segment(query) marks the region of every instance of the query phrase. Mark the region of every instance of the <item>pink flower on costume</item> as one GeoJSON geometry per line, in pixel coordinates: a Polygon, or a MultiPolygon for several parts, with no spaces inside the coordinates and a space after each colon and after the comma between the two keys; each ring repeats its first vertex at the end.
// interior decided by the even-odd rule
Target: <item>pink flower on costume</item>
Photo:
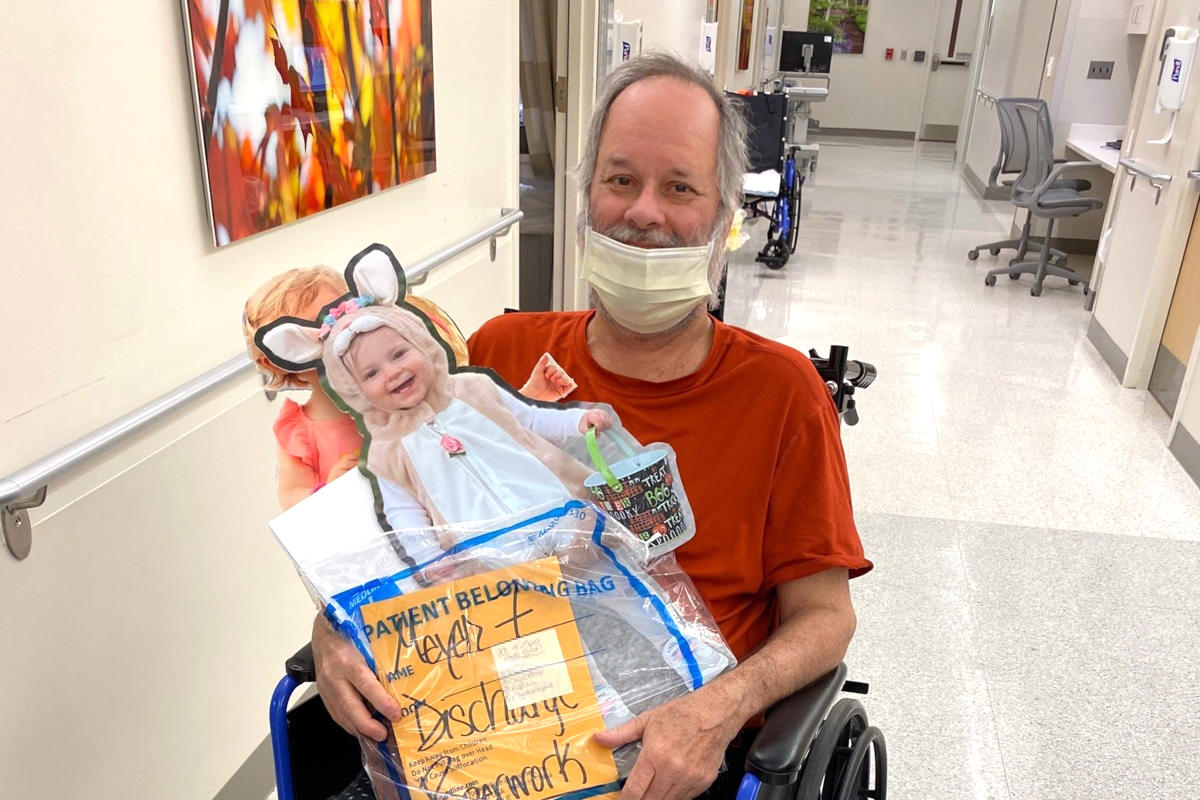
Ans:
{"type": "Polygon", "coordinates": [[[443,434],[440,440],[441,447],[451,456],[464,455],[466,451],[465,447],[461,441],[455,437],[451,436],[447,434],[443,434]]]}

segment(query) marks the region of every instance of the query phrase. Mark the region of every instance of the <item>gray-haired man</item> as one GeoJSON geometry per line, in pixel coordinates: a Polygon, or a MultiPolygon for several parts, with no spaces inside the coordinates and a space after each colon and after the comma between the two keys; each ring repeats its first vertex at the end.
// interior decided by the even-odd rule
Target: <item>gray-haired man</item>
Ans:
{"type": "MultiPolygon", "coordinates": [[[[847,579],[870,569],[854,526],[836,413],[810,361],[794,350],[714,320],[705,310],[724,265],[724,241],[737,207],[745,158],[745,127],[737,108],[697,69],[666,54],[649,54],[626,63],[612,73],[597,104],[580,173],[586,206],[579,222],[583,248],[582,274],[591,289],[596,311],[506,315],[486,323],[468,343],[473,364],[493,368],[512,384],[548,349],[579,384],[569,400],[611,402],[627,428],[642,441],[667,440],[675,449],[697,520],[697,535],[675,551],[742,663],[701,689],[643,713],[631,722],[595,737],[609,748],[640,739],[643,749],[621,795],[626,800],[681,800],[699,795],[712,785],[732,740],[767,707],[834,667],[844,655],[856,625],[847,579]]],[[[319,620],[313,633],[321,693],[332,715],[343,727],[382,740],[386,731],[368,712],[363,699],[393,720],[400,711],[353,649],[319,620]]]]}

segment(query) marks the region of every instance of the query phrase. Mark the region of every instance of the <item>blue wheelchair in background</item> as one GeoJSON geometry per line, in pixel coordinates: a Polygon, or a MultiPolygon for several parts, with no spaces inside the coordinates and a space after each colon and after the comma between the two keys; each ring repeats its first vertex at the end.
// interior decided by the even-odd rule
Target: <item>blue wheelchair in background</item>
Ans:
{"type": "Polygon", "coordinates": [[[757,93],[747,95],[733,94],[744,110],[749,130],[749,171],[743,179],[743,206],[749,218],[763,217],[769,220],[767,240],[755,259],[775,270],[781,269],[796,249],[804,173],[796,167],[795,156],[800,147],[788,145],[789,99],[785,93],[757,93]]]}

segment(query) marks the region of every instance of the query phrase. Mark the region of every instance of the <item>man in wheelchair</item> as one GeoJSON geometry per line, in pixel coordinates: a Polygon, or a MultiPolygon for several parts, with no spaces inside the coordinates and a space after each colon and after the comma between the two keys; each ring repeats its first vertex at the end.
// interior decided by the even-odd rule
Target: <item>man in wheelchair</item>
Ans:
{"type": "MultiPolygon", "coordinates": [[[[598,99],[580,172],[584,205],[579,227],[584,246],[582,274],[592,290],[595,311],[509,314],[487,322],[469,341],[472,361],[519,385],[530,363],[549,350],[579,385],[571,400],[608,402],[641,441],[668,441],[675,449],[696,517],[698,533],[675,553],[709,607],[740,664],[705,687],[650,710],[595,738],[609,748],[640,739],[643,749],[621,792],[624,800],[682,800],[704,794],[732,797],[764,711],[806,686],[821,696],[817,718],[799,721],[813,732],[842,683],[840,665],[856,626],[847,580],[869,570],[854,523],[837,413],[811,361],[796,350],[722,323],[705,313],[724,266],[726,237],[740,197],[746,161],[746,125],[738,109],[696,67],[656,52],[627,62],[612,73],[598,99]],[[717,778],[727,760],[730,778],[717,778]]],[[[396,720],[401,712],[352,646],[319,617],[312,636],[318,686],[330,714],[346,730],[382,741],[387,731],[371,710],[396,720]]],[[[766,743],[768,765],[759,765],[764,784],[781,783],[809,749],[807,739],[798,747],[783,737],[766,743]]],[[[814,698],[789,699],[811,717],[814,698]]],[[[830,734],[827,750],[848,744],[830,734]]]]}

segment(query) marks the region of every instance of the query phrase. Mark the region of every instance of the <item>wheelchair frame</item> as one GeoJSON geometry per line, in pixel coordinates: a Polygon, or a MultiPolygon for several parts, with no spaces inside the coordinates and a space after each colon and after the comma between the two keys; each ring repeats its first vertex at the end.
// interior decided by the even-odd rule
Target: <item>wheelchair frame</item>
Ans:
{"type": "Polygon", "coordinates": [[[781,270],[795,251],[798,241],[798,225],[804,175],[795,165],[795,154],[800,148],[796,146],[789,146],[783,158],[779,193],[776,197],[751,195],[744,197],[743,205],[750,218],[761,217],[771,220],[766,243],[755,258],[757,262],[765,263],[770,269],[781,270]],[[766,211],[761,207],[768,202],[772,203],[770,210],[766,211]]]}
{"type": "Polygon", "coordinates": [[[780,270],[795,251],[798,240],[798,227],[803,185],[805,178],[804,172],[796,167],[795,156],[800,149],[799,145],[787,145],[789,101],[785,93],[765,93],[756,96],[782,99],[783,111],[779,117],[778,131],[765,130],[776,117],[768,111],[770,106],[751,101],[744,102],[754,145],[766,141],[777,142],[777,149],[767,157],[760,148],[751,154],[751,168],[755,170],[778,168],[781,177],[778,192],[774,195],[743,195],[743,206],[749,218],[761,217],[770,220],[766,243],[756,257],[757,262],[765,263],[770,269],[780,270]],[[763,207],[770,203],[769,209],[763,207]]]}

